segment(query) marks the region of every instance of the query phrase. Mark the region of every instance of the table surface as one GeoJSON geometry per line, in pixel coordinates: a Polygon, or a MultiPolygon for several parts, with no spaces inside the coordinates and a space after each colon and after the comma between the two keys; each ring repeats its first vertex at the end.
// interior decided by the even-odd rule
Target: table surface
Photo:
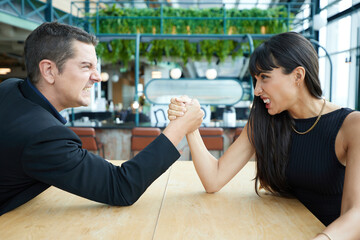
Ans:
{"type": "MultiPolygon", "coordinates": [[[[277,197],[261,193],[261,197],[257,196],[254,189],[255,163],[250,161],[220,192],[213,194],[206,194],[191,161],[178,161],[167,171],[154,182],[134,205],[127,207],[113,207],[88,200],[66,192],[54,187],[51,187],[27,203],[10,212],[0,216],[0,239],[132,239],[207,239],[257,239],[262,240],[299,239],[310,239],[325,228],[323,224],[312,215],[298,200],[277,197]]],[[[123,161],[112,161],[115,165],[120,165],[123,161]]]]}

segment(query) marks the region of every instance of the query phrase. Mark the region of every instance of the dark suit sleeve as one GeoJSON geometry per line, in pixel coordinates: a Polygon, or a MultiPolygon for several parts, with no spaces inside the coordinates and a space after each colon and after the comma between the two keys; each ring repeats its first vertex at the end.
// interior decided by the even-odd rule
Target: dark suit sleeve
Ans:
{"type": "Polygon", "coordinates": [[[33,138],[31,142],[25,147],[22,159],[24,171],[31,177],[40,181],[57,187],[72,193],[95,201],[118,206],[124,206],[133,204],[151,184],[155,180],[164,172],[179,158],[180,154],[171,142],[162,134],[158,137],[141,152],[132,159],[123,163],[121,167],[113,165],[97,155],[91,153],[81,148],[81,141],[73,132],[65,127],[59,126],[46,129],[33,138]]]}

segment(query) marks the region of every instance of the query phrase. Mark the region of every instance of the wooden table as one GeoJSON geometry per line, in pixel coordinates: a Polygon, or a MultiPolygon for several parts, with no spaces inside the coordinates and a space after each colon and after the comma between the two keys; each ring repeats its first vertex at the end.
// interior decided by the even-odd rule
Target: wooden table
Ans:
{"type": "MultiPolygon", "coordinates": [[[[263,194],[259,197],[255,194],[253,181],[255,166],[254,162],[249,162],[240,173],[219,192],[214,194],[205,193],[191,161],[178,161],[171,168],[155,181],[135,204],[129,207],[112,207],[94,202],[63,191],[54,187],[50,188],[27,203],[12,211],[0,217],[0,240],[13,239],[127,239],[131,240],[162,239],[166,240],[181,239],[191,240],[196,239],[222,239],[270,240],[291,239],[310,239],[325,228],[300,202],[294,199],[286,199],[263,194]]],[[[115,165],[122,161],[113,161],[115,165]]]]}

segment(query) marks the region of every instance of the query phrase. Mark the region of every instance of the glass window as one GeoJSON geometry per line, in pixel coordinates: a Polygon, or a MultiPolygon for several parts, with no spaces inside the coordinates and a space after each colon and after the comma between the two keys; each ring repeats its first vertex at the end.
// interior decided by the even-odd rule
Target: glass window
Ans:
{"type": "MultiPolygon", "coordinates": [[[[347,106],[348,102],[349,85],[350,57],[351,18],[352,17],[348,16],[332,23],[328,25],[327,30],[326,36],[327,42],[326,47],[331,56],[333,64],[332,95],[332,101],[337,104],[341,106],[347,106]]],[[[325,66],[323,62],[320,62],[321,66],[325,66]]],[[[325,81],[331,81],[327,77],[325,81]]],[[[325,95],[329,97],[329,92],[325,95]]],[[[328,75],[325,72],[325,76],[331,76],[328,75]]],[[[323,71],[321,76],[324,76],[323,71]]],[[[330,83],[326,84],[328,87],[330,83]]]]}
{"type": "Polygon", "coordinates": [[[243,88],[240,82],[236,79],[207,80],[195,79],[182,79],[178,80],[160,79],[154,79],[149,81],[145,89],[145,95],[150,102],[157,104],[164,104],[168,105],[172,97],[184,95],[197,98],[201,104],[211,104],[215,105],[219,104],[224,105],[232,105],[240,101],[243,96],[243,88]]]}
{"type": "Polygon", "coordinates": [[[324,5],[326,6],[320,5],[320,8],[326,7],[328,10],[329,15],[328,16],[330,17],[351,7],[352,5],[352,0],[340,0],[342,1],[334,0],[328,0],[328,4],[324,5]]]}
{"type": "MultiPolygon", "coordinates": [[[[320,81],[324,96],[328,99],[329,99],[329,90],[328,92],[330,81],[330,64],[325,52],[322,48],[319,48],[319,75],[320,81]]],[[[319,29],[319,41],[320,45],[326,49],[327,49],[327,29],[326,27],[319,29]]],[[[327,12],[326,10],[321,13],[322,14],[323,12],[327,12]]]]}

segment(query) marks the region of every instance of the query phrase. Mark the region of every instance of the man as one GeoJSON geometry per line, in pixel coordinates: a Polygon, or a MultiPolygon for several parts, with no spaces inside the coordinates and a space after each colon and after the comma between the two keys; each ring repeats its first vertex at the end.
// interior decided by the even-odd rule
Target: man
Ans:
{"type": "Polygon", "coordinates": [[[67,122],[59,113],[63,109],[71,107],[85,106],[90,103],[90,90],[94,83],[100,81],[100,76],[96,69],[97,59],[95,50],[96,40],[93,36],[80,29],[67,25],[52,22],[42,24],[29,35],[25,43],[25,59],[28,76],[27,80],[13,79],[7,80],[0,84],[0,215],[5,213],[25,203],[45,190],[52,185],[72,193],[95,201],[113,205],[123,206],[133,204],[154,180],[158,178],[170,165],[178,159],[179,153],[175,147],[187,133],[192,132],[200,126],[203,114],[197,101],[187,109],[190,114],[171,122],[160,136],[134,158],[124,163],[121,167],[115,166],[100,157],[81,148],[81,140],[70,130],[63,125],[67,122]]]}

